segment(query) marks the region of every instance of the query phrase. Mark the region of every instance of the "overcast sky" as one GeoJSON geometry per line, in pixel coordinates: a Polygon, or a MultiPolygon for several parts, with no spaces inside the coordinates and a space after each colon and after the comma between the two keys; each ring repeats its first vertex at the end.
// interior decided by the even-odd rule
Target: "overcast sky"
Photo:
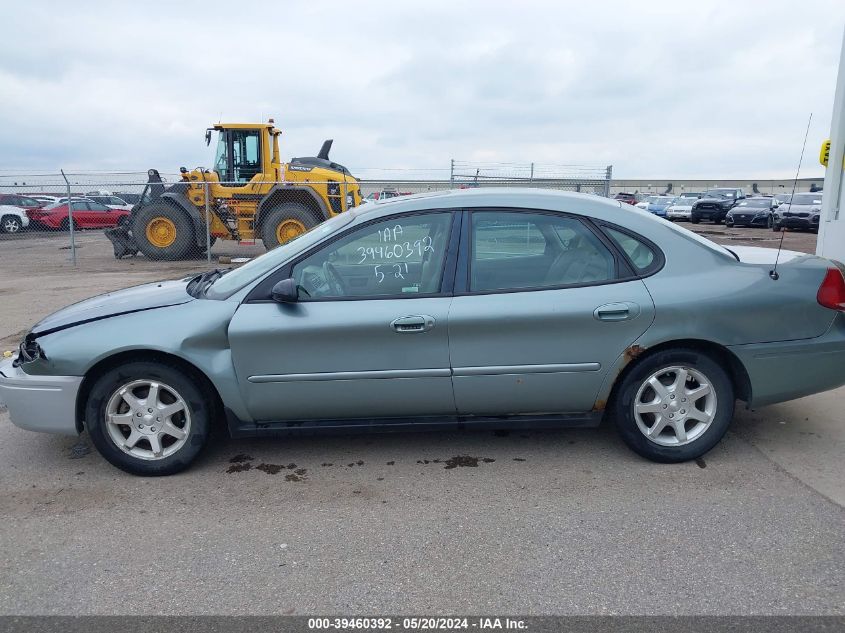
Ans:
{"type": "Polygon", "coordinates": [[[517,162],[613,164],[615,178],[792,177],[810,112],[814,113],[802,175],[819,175],[818,146],[828,133],[845,13],[845,3],[837,0],[560,2],[375,1],[371,2],[59,2],[0,0],[5,25],[0,43],[0,169],[110,169],[175,171],[180,166],[210,166],[212,150],[203,143],[204,128],[217,121],[246,122],[274,117],[282,131],[282,156],[314,155],[325,137],[335,139],[332,158],[367,176],[370,168],[448,168],[450,159],[517,162]]]}

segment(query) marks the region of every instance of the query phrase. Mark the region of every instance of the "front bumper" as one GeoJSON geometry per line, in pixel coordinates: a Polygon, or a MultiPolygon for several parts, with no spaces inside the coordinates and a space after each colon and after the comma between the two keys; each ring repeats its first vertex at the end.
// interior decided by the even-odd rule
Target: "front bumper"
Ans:
{"type": "Polygon", "coordinates": [[[77,435],[76,414],[76,401],[82,377],[70,376],[38,376],[26,374],[18,367],[13,367],[13,357],[0,361],[0,404],[4,404],[8,409],[11,420],[18,427],[29,430],[68,435],[77,435]]]}
{"type": "Polygon", "coordinates": [[[726,218],[726,222],[731,222],[738,226],[753,226],[766,227],[768,223],[768,215],[735,214],[733,215],[729,214],[726,218]]]}
{"type": "Polygon", "coordinates": [[[812,229],[818,229],[818,222],[813,222],[811,217],[805,217],[786,216],[779,218],[778,223],[782,228],[812,229]]]}
{"type": "Polygon", "coordinates": [[[726,217],[728,210],[710,207],[703,208],[697,208],[692,210],[691,215],[691,219],[714,221],[721,221],[726,217]]]}

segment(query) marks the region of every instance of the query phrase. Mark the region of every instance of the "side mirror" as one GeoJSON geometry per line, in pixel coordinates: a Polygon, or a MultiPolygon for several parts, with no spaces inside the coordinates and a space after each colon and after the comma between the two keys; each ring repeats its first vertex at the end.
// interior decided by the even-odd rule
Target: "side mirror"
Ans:
{"type": "Polygon", "coordinates": [[[274,301],[281,303],[296,303],[299,299],[299,287],[293,279],[287,278],[276,283],[271,290],[271,296],[274,301]]]}

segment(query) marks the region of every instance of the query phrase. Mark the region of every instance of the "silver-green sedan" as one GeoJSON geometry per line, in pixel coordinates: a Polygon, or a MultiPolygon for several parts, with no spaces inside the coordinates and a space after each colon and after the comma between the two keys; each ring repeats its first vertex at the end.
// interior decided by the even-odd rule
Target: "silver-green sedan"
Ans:
{"type": "Polygon", "coordinates": [[[13,357],[0,364],[0,396],[18,427],[72,435],[86,430],[103,456],[119,468],[142,475],[170,475],[188,466],[201,451],[214,424],[225,424],[233,437],[386,428],[593,426],[609,417],[631,449],[655,461],[674,462],[700,457],[721,439],[732,419],[736,399],[757,407],[845,385],[845,279],[836,264],[815,256],[782,251],[775,271],[773,249],[724,248],[650,214],[594,196],[537,190],[476,189],[405,197],[347,212],[237,269],[136,287],[86,300],[55,313],[34,326],[13,357]]]}

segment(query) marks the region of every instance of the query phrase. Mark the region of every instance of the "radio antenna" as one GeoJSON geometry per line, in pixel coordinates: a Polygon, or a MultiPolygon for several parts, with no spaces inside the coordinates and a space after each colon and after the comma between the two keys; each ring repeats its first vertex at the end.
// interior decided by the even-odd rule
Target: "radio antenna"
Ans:
{"type": "MultiPolygon", "coordinates": [[[[790,198],[789,204],[789,208],[791,208],[793,198],[795,194],[801,166],[812,119],[812,113],[810,113],[801,152],[790,198]]],[[[773,269],[769,273],[770,278],[776,282],[779,278],[777,268],[785,235],[785,229],[781,227],[781,237],[776,256],[773,269]]]]}

